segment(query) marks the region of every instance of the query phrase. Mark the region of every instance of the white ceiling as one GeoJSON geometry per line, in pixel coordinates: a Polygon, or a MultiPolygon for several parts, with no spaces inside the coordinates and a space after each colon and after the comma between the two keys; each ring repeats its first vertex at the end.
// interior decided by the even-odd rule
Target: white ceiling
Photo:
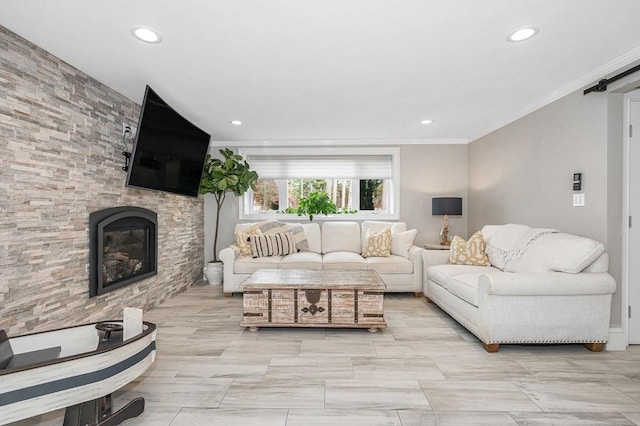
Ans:
{"type": "Polygon", "coordinates": [[[324,141],[394,141],[400,143],[467,142],[496,129],[545,104],[640,59],[640,0],[444,1],[330,1],[194,1],[1,0],[0,24],[48,51],[140,104],[146,83],[178,111],[220,141],[304,141],[308,143],[324,141]],[[146,44],[131,37],[130,28],[138,24],[158,29],[164,40],[159,44],[146,44]],[[531,24],[540,28],[538,36],[520,43],[508,43],[505,37],[514,30],[531,24]],[[231,126],[229,120],[243,120],[243,126],[231,126]],[[427,117],[435,122],[427,126],[418,123],[427,117]]]}

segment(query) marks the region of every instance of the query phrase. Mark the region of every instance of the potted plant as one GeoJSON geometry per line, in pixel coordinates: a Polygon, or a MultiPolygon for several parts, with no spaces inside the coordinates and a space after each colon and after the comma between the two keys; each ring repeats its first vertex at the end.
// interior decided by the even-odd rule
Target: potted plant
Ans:
{"type": "Polygon", "coordinates": [[[250,189],[254,189],[258,176],[256,172],[251,170],[249,165],[243,157],[228,149],[220,149],[221,158],[214,158],[207,154],[201,180],[199,194],[213,194],[217,208],[215,215],[215,227],[213,249],[213,259],[204,269],[205,275],[210,284],[222,284],[222,262],[218,260],[217,246],[219,229],[220,211],[228,193],[240,196],[250,189]]]}
{"type": "Polygon", "coordinates": [[[315,214],[324,214],[325,216],[331,213],[337,213],[337,207],[332,201],[327,193],[323,191],[317,191],[309,194],[307,197],[300,199],[298,208],[297,209],[298,216],[304,215],[308,215],[311,222],[315,214]]]}

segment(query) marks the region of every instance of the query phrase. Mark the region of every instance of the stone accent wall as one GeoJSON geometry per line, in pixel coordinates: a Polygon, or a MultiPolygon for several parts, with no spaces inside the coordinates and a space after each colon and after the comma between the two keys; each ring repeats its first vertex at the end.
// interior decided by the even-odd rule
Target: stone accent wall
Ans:
{"type": "Polygon", "coordinates": [[[108,319],[121,319],[123,306],[148,309],[179,293],[202,278],[204,233],[202,197],[192,198],[124,187],[127,174],[120,169],[123,165],[122,122],[137,125],[139,105],[6,29],[0,26],[0,328],[13,335],[108,319]],[[158,275],[98,297],[89,298],[89,213],[100,209],[125,205],[145,207],[158,213],[158,275]]]}

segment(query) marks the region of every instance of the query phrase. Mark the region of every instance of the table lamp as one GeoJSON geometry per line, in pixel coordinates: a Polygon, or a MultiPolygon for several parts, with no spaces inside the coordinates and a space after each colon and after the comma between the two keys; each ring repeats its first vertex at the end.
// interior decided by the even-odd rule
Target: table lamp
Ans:
{"type": "Polygon", "coordinates": [[[450,245],[449,237],[448,236],[449,228],[448,215],[462,215],[462,197],[432,197],[432,216],[439,216],[444,215],[443,225],[440,234],[440,245],[450,245]]]}

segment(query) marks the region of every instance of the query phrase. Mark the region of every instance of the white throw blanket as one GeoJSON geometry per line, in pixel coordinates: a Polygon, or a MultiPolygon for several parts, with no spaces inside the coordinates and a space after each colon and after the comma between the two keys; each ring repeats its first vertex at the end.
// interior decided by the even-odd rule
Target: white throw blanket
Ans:
{"type": "Polygon", "coordinates": [[[524,225],[507,224],[500,231],[491,236],[491,240],[486,244],[486,252],[492,265],[503,270],[509,262],[514,261],[520,258],[537,238],[544,234],[560,232],[556,229],[532,228],[524,225]]]}
{"type": "Polygon", "coordinates": [[[507,259],[507,263],[516,260],[520,258],[536,239],[542,235],[552,233],[556,233],[560,231],[556,229],[551,229],[535,228],[530,231],[520,240],[518,245],[514,249],[510,251],[507,259]]]}

